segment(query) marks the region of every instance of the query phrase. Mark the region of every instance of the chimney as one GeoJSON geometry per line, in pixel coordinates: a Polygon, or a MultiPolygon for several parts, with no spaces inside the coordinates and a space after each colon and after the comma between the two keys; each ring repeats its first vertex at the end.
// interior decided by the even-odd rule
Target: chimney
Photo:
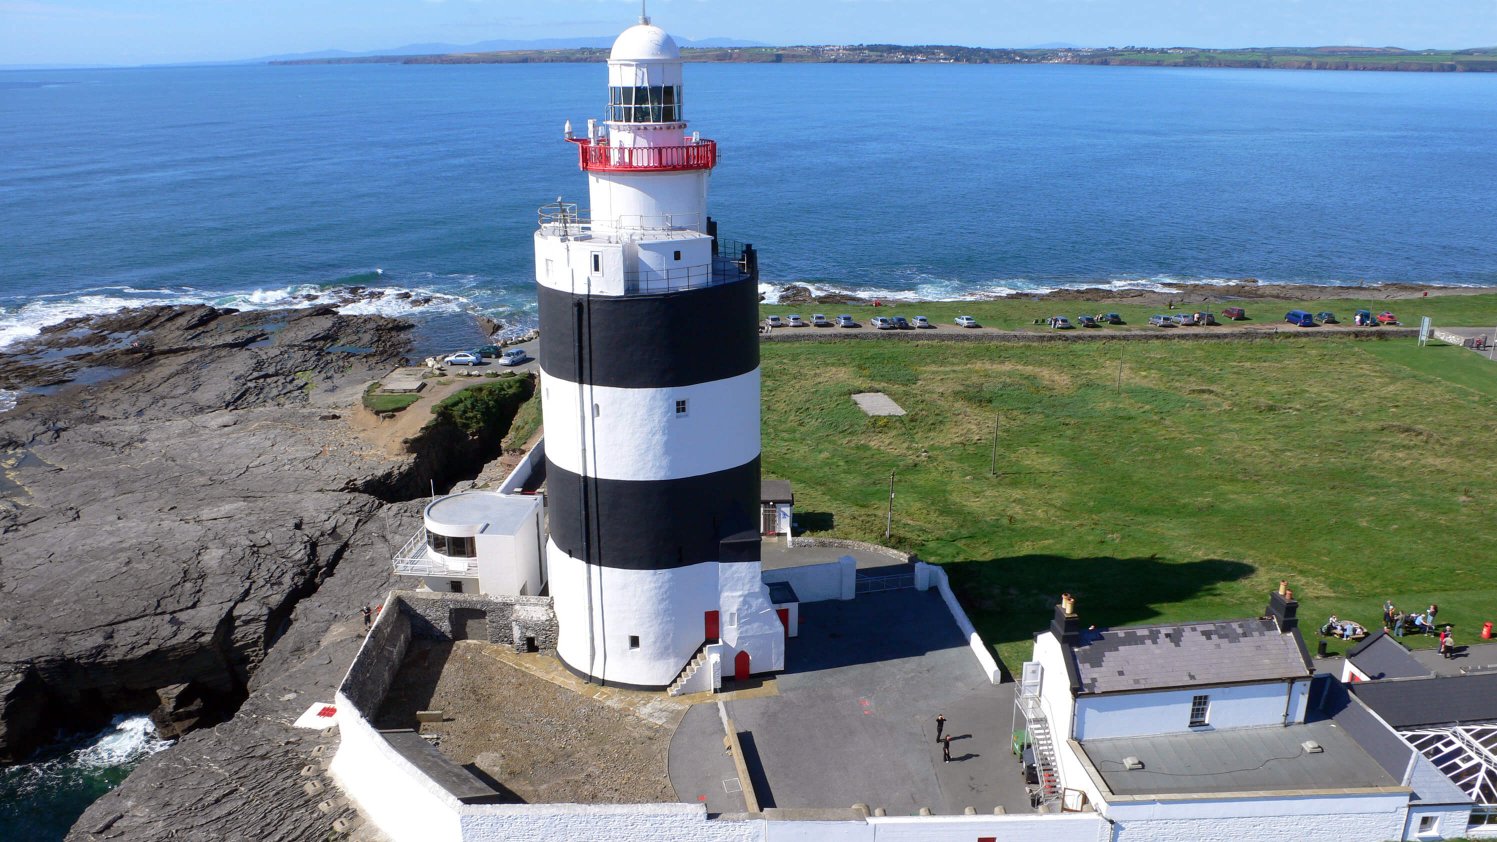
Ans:
{"type": "Polygon", "coordinates": [[[1081,642],[1081,627],[1079,619],[1075,611],[1075,601],[1071,594],[1066,593],[1061,595],[1061,602],[1056,607],[1050,630],[1062,644],[1075,645],[1081,642]]]}
{"type": "Polygon", "coordinates": [[[1298,603],[1294,599],[1293,592],[1287,586],[1287,582],[1281,580],[1278,590],[1271,594],[1267,610],[1267,615],[1276,621],[1281,633],[1289,633],[1298,627],[1297,613],[1298,603]]]}

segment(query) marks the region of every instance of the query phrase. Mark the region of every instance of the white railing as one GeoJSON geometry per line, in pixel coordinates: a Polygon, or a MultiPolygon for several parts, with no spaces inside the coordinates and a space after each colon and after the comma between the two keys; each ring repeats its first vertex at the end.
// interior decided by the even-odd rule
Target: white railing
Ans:
{"type": "Polygon", "coordinates": [[[427,544],[428,538],[427,530],[423,527],[397,552],[393,560],[393,565],[397,575],[421,576],[439,576],[463,578],[476,578],[478,574],[477,558],[467,559],[465,564],[460,561],[456,564],[433,552],[427,544]]]}

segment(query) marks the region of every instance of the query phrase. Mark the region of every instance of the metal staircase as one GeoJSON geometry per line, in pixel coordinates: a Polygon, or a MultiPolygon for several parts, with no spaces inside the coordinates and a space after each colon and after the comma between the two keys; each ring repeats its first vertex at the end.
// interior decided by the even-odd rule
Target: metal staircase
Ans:
{"type": "Polygon", "coordinates": [[[1036,807],[1042,807],[1059,801],[1061,797],[1058,763],[1053,735],[1042,707],[1040,698],[1041,666],[1038,662],[1026,662],[1023,667],[1022,679],[1015,698],[1017,708],[1024,719],[1034,758],[1038,783],[1032,795],[1036,807]]]}
{"type": "Polygon", "coordinates": [[[704,642],[674,681],[667,687],[668,696],[676,696],[681,695],[683,686],[709,661],[706,651],[706,643],[704,642]]]}

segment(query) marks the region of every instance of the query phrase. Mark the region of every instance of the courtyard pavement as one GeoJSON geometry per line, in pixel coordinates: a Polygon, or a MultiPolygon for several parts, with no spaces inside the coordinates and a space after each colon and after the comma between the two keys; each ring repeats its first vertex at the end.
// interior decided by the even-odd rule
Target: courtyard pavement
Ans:
{"type": "MultiPolygon", "coordinates": [[[[1012,720],[1012,684],[990,685],[936,591],[903,590],[861,595],[854,600],[801,604],[799,636],[788,641],[787,670],[774,678],[777,695],[730,699],[724,703],[736,726],[761,808],[845,810],[857,802],[886,809],[889,815],[913,815],[923,806],[938,814],[961,814],[968,805],[987,815],[999,804],[1012,813],[1031,812],[1019,768],[1009,749],[1012,720]],[[946,715],[953,761],[945,763],[935,739],[935,715],[946,715]]],[[[705,800],[711,813],[742,810],[742,799],[722,790],[733,766],[723,750],[723,730],[715,704],[693,705],[680,724],[670,751],[670,778],[681,800],[705,800]]]]}

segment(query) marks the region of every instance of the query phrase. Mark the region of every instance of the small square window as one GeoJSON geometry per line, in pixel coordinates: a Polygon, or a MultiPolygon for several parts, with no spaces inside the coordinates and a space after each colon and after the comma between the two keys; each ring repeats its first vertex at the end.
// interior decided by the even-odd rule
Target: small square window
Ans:
{"type": "Polygon", "coordinates": [[[1190,727],[1200,727],[1208,725],[1209,701],[1209,695],[1198,695],[1193,697],[1191,705],[1189,724],[1190,727]]]}
{"type": "Polygon", "coordinates": [[[636,650],[640,648],[640,637],[636,635],[629,635],[629,648],[632,650],[636,650]]]}
{"type": "Polygon", "coordinates": [[[1421,816],[1419,826],[1418,833],[1422,834],[1438,832],[1438,816],[1421,816]]]}
{"type": "Polygon", "coordinates": [[[688,413],[688,401],[684,399],[679,399],[675,401],[674,406],[675,415],[678,417],[686,416],[688,413]]]}
{"type": "Polygon", "coordinates": [[[737,628],[737,615],[736,611],[734,612],[730,612],[728,616],[728,626],[732,628],[737,628]]]}
{"type": "Polygon", "coordinates": [[[682,252],[677,249],[674,253],[674,260],[679,262],[682,258],[682,252]]]}
{"type": "Polygon", "coordinates": [[[463,584],[461,580],[449,580],[450,591],[454,593],[463,593],[463,584]]]}

